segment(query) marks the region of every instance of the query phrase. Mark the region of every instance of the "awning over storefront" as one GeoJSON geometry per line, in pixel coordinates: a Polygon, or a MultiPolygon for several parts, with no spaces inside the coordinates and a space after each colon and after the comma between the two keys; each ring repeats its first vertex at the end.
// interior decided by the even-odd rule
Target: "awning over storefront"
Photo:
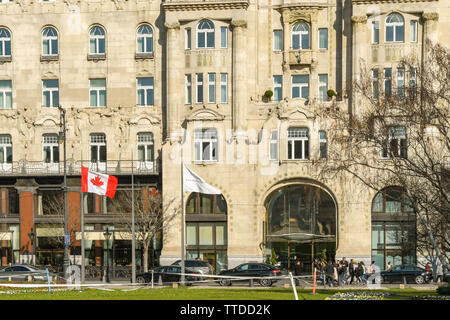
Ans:
{"type": "Polygon", "coordinates": [[[40,227],[36,228],[36,236],[39,237],[63,237],[64,235],[64,228],[38,228],[40,227]]]}
{"type": "Polygon", "coordinates": [[[319,241],[332,241],[335,239],[335,235],[322,235],[318,234],[300,233],[286,233],[284,234],[278,234],[268,235],[267,237],[274,239],[279,238],[285,240],[303,242],[308,243],[306,242],[319,241]]]}
{"type": "MultiPolygon", "coordinates": [[[[84,234],[84,239],[87,240],[106,240],[105,236],[103,231],[85,231],[84,234]]],[[[119,232],[115,231],[117,232],[113,232],[113,237],[112,235],[111,239],[120,240],[132,240],[132,236],[131,232],[119,232]]],[[[80,232],[76,232],[76,240],[82,240],[82,233],[80,232]]]]}

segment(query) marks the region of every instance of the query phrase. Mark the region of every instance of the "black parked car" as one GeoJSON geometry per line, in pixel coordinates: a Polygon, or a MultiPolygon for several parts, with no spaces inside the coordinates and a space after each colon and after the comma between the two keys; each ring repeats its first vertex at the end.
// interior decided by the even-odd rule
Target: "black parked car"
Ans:
{"type": "Polygon", "coordinates": [[[445,273],[443,277],[443,281],[449,283],[450,285],[450,272],[446,272],[448,273],[445,273]]]}
{"type": "Polygon", "coordinates": [[[399,265],[394,267],[390,270],[381,272],[381,275],[383,282],[388,283],[399,282],[403,282],[405,277],[407,282],[414,282],[417,284],[422,284],[430,282],[432,279],[432,272],[422,268],[412,265],[399,265]]]}
{"type": "MultiPolygon", "coordinates": [[[[232,269],[220,271],[219,275],[227,276],[250,277],[261,277],[258,282],[263,286],[271,286],[272,284],[280,279],[277,278],[281,276],[281,271],[276,267],[268,264],[260,263],[246,263],[238,266],[232,269]]],[[[234,282],[240,281],[244,281],[248,282],[250,279],[233,279],[219,278],[219,284],[223,286],[230,286],[234,282]]]]}
{"type": "MultiPolygon", "coordinates": [[[[154,269],[153,278],[154,283],[158,283],[160,278],[163,283],[172,282],[181,282],[181,266],[170,265],[172,266],[162,266],[154,269]]],[[[140,273],[136,275],[136,283],[150,283],[152,279],[152,271],[144,273],[140,273]]],[[[193,284],[191,282],[199,281],[201,277],[185,275],[185,280],[187,285],[193,284]]],[[[193,274],[200,275],[200,273],[189,269],[185,268],[185,274],[193,274]]]]}

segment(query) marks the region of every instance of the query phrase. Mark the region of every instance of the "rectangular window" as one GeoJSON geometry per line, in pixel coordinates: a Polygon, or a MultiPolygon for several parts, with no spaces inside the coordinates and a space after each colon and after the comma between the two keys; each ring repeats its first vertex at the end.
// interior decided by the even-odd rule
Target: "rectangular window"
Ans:
{"type": "Polygon", "coordinates": [[[274,30],[273,33],[273,51],[282,51],[283,49],[283,31],[281,30],[274,30]]]}
{"type": "Polygon", "coordinates": [[[215,95],[216,87],[216,77],[215,73],[209,73],[208,76],[208,103],[215,103],[216,101],[216,93],[215,95]]]}
{"type": "Polygon", "coordinates": [[[418,40],[418,21],[416,20],[411,20],[410,23],[410,41],[413,42],[417,42],[418,40]]]}
{"type": "Polygon", "coordinates": [[[95,133],[97,134],[92,134],[91,133],[90,138],[91,162],[106,162],[106,138],[105,134],[99,133],[95,133]]]}
{"type": "Polygon", "coordinates": [[[194,161],[218,161],[218,143],[217,130],[213,129],[196,129],[194,135],[194,161]]]}
{"type": "Polygon", "coordinates": [[[390,68],[386,68],[388,69],[384,69],[384,92],[386,97],[390,96],[391,95],[392,83],[392,69],[390,68]]]}
{"type": "Polygon", "coordinates": [[[228,32],[227,34],[228,28],[226,27],[221,27],[220,30],[221,48],[227,48],[227,44],[228,32]]]}
{"type": "Polygon", "coordinates": [[[12,81],[10,80],[0,80],[0,109],[12,109],[12,81]]]}
{"type": "Polygon", "coordinates": [[[372,44],[379,44],[379,21],[375,21],[373,22],[372,23],[372,44]]]}
{"type": "Polygon", "coordinates": [[[273,76],[273,97],[274,101],[281,101],[282,99],[282,76],[280,75],[275,75],[277,76],[273,76]]]}
{"type": "Polygon", "coordinates": [[[8,163],[12,163],[12,139],[10,135],[0,135],[0,162],[1,164],[8,163]]]}
{"type": "Polygon", "coordinates": [[[319,29],[319,49],[323,50],[327,50],[328,48],[328,29],[324,28],[323,29],[319,29]]]}
{"type": "Polygon", "coordinates": [[[42,81],[43,85],[42,105],[45,107],[58,107],[59,105],[59,84],[57,79],[53,80],[44,80],[42,81]]]}
{"type": "Polygon", "coordinates": [[[402,68],[398,68],[397,71],[397,94],[399,99],[404,98],[405,94],[405,70],[402,68]]]}
{"type": "Polygon", "coordinates": [[[185,48],[186,50],[190,50],[191,48],[191,30],[192,29],[189,28],[185,29],[185,48]]]}
{"type": "Polygon", "coordinates": [[[270,152],[269,159],[272,160],[277,161],[278,159],[278,132],[277,130],[273,130],[271,131],[270,142],[270,152]]]}
{"type": "Polygon", "coordinates": [[[43,136],[43,159],[45,163],[58,163],[59,161],[59,147],[58,138],[56,134],[47,134],[43,136]]]}
{"type": "Polygon", "coordinates": [[[327,101],[328,97],[327,95],[328,85],[328,75],[326,74],[320,74],[319,77],[319,99],[322,101],[327,101]]]}
{"type": "Polygon", "coordinates": [[[227,96],[228,98],[228,85],[227,83],[228,77],[226,73],[222,73],[221,75],[220,73],[220,81],[221,103],[227,103],[228,101],[227,96]]]}
{"type": "Polygon", "coordinates": [[[415,96],[417,85],[417,79],[416,70],[415,68],[411,68],[410,70],[409,81],[409,87],[410,97],[412,98],[416,97],[415,96]]]}
{"type": "Polygon", "coordinates": [[[387,135],[389,140],[387,141],[384,137],[384,145],[382,155],[383,158],[398,157],[407,159],[407,145],[406,128],[402,126],[389,127],[387,135]]]}
{"type": "Polygon", "coordinates": [[[319,131],[319,158],[322,159],[326,159],[327,157],[327,139],[326,132],[324,131],[319,131]]]}
{"type": "Polygon", "coordinates": [[[192,78],[190,74],[189,75],[185,75],[185,79],[186,97],[185,103],[187,104],[191,104],[192,102],[192,85],[191,78],[192,78]]]}
{"type": "Polygon", "coordinates": [[[309,133],[307,128],[288,128],[288,136],[287,140],[288,144],[287,152],[289,160],[303,160],[309,158],[309,133]]]}
{"type": "Polygon", "coordinates": [[[150,131],[146,133],[138,133],[137,140],[137,149],[138,153],[137,160],[143,162],[153,162],[154,160],[154,146],[153,135],[150,131]]]}
{"type": "Polygon", "coordinates": [[[379,73],[378,69],[373,69],[372,72],[372,98],[374,99],[378,99],[379,93],[379,73]]]}
{"type": "Polygon", "coordinates": [[[197,93],[196,102],[199,103],[203,103],[203,74],[198,74],[196,75],[197,79],[196,78],[197,93]]]}
{"type": "Polygon", "coordinates": [[[106,107],[106,79],[90,79],[90,106],[93,107],[106,107]]]}
{"type": "Polygon", "coordinates": [[[292,77],[292,98],[297,98],[302,97],[300,98],[308,99],[309,97],[309,75],[295,75],[293,76],[292,77]]]}
{"type": "Polygon", "coordinates": [[[153,77],[150,77],[146,78],[137,78],[137,105],[142,106],[153,106],[154,104],[154,79],[153,77]]]}

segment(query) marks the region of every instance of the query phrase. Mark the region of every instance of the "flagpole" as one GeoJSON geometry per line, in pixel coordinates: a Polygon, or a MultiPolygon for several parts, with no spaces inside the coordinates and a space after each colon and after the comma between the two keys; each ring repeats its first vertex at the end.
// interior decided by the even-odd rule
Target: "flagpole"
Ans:
{"type": "Polygon", "coordinates": [[[184,285],[185,281],[185,275],[184,277],[185,269],[185,253],[184,228],[185,217],[184,198],[184,173],[183,152],[183,146],[180,141],[181,151],[181,204],[181,237],[181,285],[184,285]]]}
{"type": "Polygon", "coordinates": [[[134,164],[133,155],[132,158],[131,178],[132,184],[132,283],[136,283],[136,266],[135,247],[135,217],[134,196],[134,164]]]}
{"type": "Polygon", "coordinates": [[[81,246],[81,255],[82,259],[81,264],[81,283],[84,284],[85,282],[85,241],[84,222],[84,193],[82,192],[80,193],[81,197],[81,246]]]}

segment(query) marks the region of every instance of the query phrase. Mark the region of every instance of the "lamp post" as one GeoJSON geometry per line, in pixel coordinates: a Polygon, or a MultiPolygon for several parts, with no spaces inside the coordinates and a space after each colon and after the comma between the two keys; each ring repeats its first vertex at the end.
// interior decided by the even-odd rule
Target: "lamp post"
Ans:
{"type": "Polygon", "coordinates": [[[107,227],[105,232],[103,233],[107,241],[106,244],[107,249],[106,266],[106,282],[109,283],[110,283],[109,266],[109,240],[112,234],[109,230],[109,228],[107,227]]]}
{"type": "Polygon", "coordinates": [[[36,234],[33,230],[33,228],[32,228],[30,233],[28,233],[28,235],[30,239],[32,247],[32,258],[33,264],[35,267],[36,262],[35,261],[35,242],[36,244],[35,238],[36,234]]]}
{"type": "MultiPolygon", "coordinates": [[[[59,142],[63,141],[64,158],[63,156],[64,166],[64,178],[63,182],[64,204],[64,231],[65,237],[68,233],[68,212],[67,207],[68,209],[67,200],[67,182],[66,159],[66,119],[65,114],[66,116],[66,111],[59,104],[58,109],[60,112],[60,130],[58,138],[59,142]]],[[[63,268],[63,273],[65,278],[67,278],[67,270],[69,266],[69,247],[65,238],[64,247],[63,268]]]]}

